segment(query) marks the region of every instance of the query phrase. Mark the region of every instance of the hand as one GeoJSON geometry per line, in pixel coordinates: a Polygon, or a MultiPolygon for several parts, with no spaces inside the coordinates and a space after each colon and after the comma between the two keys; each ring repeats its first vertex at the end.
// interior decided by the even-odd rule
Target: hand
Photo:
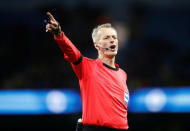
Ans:
{"type": "Polygon", "coordinates": [[[46,32],[49,32],[54,34],[59,37],[60,35],[61,37],[62,30],[61,32],[61,27],[58,22],[54,19],[53,15],[49,12],[47,12],[47,14],[49,18],[50,22],[49,20],[49,23],[46,24],[46,32]]]}

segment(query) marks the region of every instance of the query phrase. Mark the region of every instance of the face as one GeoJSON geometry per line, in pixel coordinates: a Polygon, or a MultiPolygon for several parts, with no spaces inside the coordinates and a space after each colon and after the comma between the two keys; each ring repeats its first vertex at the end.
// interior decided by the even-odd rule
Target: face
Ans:
{"type": "Polygon", "coordinates": [[[103,48],[98,48],[98,50],[108,57],[112,57],[116,55],[118,50],[118,43],[117,34],[115,30],[111,28],[102,28],[97,32],[98,42],[96,42],[96,44],[101,46],[103,48]],[[108,49],[105,49],[106,48],[108,49]]]}

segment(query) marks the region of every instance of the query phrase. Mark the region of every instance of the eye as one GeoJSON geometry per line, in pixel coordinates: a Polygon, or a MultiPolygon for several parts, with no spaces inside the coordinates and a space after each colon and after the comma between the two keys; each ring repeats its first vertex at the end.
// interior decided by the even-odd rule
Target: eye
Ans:
{"type": "Polygon", "coordinates": [[[116,36],[112,36],[113,39],[117,39],[117,37],[116,36]]]}
{"type": "Polygon", "coordinates": [[[103,38],[105,39],[105,40],[109,38],[109,36],[107,36],[103,38]]]}

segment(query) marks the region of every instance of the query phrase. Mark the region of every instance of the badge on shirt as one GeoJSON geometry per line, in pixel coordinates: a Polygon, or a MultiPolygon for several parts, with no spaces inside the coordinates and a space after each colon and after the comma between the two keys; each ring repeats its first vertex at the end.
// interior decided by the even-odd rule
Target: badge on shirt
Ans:
{"type": "Polygon", "coordinates": [[[125,104],[128,104],[129,98],[129,93],[126,91],[125,90],[124,99],[125,104]]]}

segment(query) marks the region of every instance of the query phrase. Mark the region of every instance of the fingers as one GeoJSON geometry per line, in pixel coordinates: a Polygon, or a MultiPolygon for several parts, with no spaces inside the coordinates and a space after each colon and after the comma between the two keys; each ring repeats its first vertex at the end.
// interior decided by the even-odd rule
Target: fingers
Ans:
{"type": "Polygon", "coordinates": [[[50,21],[56,21],[53,16],[50,12],[47,12],[48,18],[49,16],[50,21]]]}
{"type": "Polygon", "coordinates": [[[50,24],[51,24],[57,27],[58,26],[59,26],[58,22],[56,21],[54,21],[50,20],[50,24]]]}
{"type": "Polygon", "coordinates": [[[46,32],[51,32],[53,30],[51,29],[49,24],[47,24],[46,27],[46,32]]]}
{"type": "Polygon", "coordinates": [[[55,26],[52,24],[47,24],[46,27],[46,32],[51,32],[55,30],[57,30],[57,26],[55,26]]]}
{"type": "Polygon", "coordinates": [[[57,28],[53,25],[49,24],[48,24],[47,23],[46,28],[55,29],[57,28]]]}
{"type": "Polygon", "coordinates": [[[49,17],[49,24],[47,21],[43,21],[46,23],[46,32],[49,32],[54,34],[57,35],[61,34],[62,30],[61,32],[61,28],[58,22],[54,19],[53,15],[49,12],[47,12],[47,16],[49,17]]]}
{"type": "MultiPolygon", "coordinates": [[[[51,22],[49,24],[51,24],[57,27],[58,25],[59,27],[59,23],[54,19],[53,15],[49,12],[47,12],[47,14],[50,20],[49,22],[51,22]]],[[[46,20],[45,23],[47,23],[48,25],[48,23],[46,20]]]]}

